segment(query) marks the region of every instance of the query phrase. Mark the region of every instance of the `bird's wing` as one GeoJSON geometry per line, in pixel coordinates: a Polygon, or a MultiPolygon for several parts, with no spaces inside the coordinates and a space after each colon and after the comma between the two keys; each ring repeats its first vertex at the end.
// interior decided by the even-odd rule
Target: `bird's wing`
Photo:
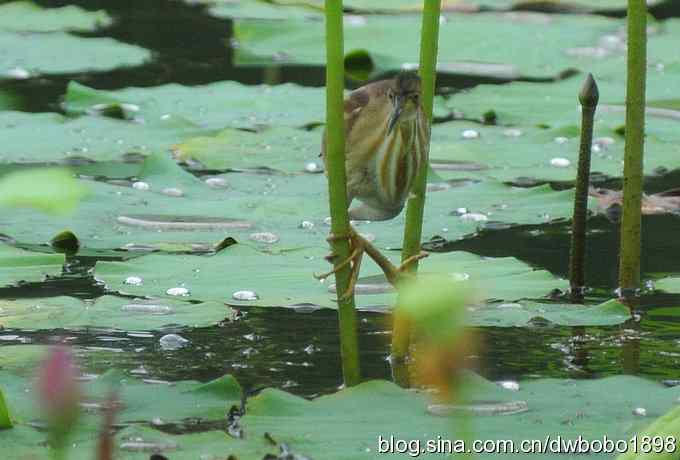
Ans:
{"type": "MultiPolygon", "coordinates": [[[[350,132],[363,108],[369,103],[369,94],[365,87],[363,87],[356,90],[352,91],[344,101],[343,112],[344,110],[345,133],[348,138],[350,132]]],[[[325,159],[326,143],[326,129],[324,129],[322,140],[321,152],[320,156],[325,159]]]]}
{"type": "Polygon", "coordinates": [[[350,93],[350,94],[344,102],[344,116],[347,136],[352,129],[355,122],[359,116],[363,108],[368,105],[370,98],[370,94],[366,87],[362,87],[350,93]]]}

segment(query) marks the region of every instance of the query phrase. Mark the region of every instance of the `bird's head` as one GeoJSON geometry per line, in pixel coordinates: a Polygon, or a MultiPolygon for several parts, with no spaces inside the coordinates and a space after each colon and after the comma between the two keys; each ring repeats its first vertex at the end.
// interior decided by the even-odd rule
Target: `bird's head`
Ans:
{"type": "Polygon", "coordinates": [[[420,104],[421,81],[418,75],[414,72],[401,72],[393,81],[387,91],[387,95],[392,107],[391,114],[388,126],[388,131],[391,132],[398,123],[413,120],[417,115],[420,104]]]}

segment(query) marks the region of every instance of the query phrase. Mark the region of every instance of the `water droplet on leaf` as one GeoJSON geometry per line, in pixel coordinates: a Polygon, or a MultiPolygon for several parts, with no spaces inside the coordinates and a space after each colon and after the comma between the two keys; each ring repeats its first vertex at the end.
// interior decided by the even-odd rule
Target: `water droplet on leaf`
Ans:
{"type": "Polygon", "coordinates": [[[460,216],[461,219],[468,221],[481,222],[488,221],[488,217],[486,215],[479,213],[465,213],[460,216]]]}
{"type": "Polygon", "coordinates": [[[570,166],[571,164],[570,160],[569,160],[565,158],[552,158],[550,162],[551,166],[561,168],[565,168],[570,166]]]}
{"type": "Polygon", "coordinates": [[[124,284],[129,285],[136,286],[140,286],[143,284],[143,280],[141,277],[135,276],[130,276],[125,279],[124,284]]]}
{"type": "Polygon", "coordinates": [[[309,162],[307,163],[306,163],[304,168],[305,172],[310,173],[314,173],[314,174],[323,172],[323,168],[319,163],[315,162],[309,162]]]}
{"type": "Polygon", "coordinates": [[[257,294],[253,291],[245,290],[241,290],[243,291],[237,291],[232,294],[232,298],[235,300],[246,301],[251,301],[258,300],[259,298],[257,294]]]}
{"type": "Polygon", "coordinates": [[[514,128],[509,128],[504,131],[503,134],[508,137],[520,137],[523,133],[520,129],[514,128]]]}
{"type": "Polygon", "coordinates": [[[522,308],[522,305],[518,303],[501,303],[503,304],[499,304],[497,308],[501,309],[512,308],[522,308]]]}
{"type": "Polygon", "coordinates": [[[503,388],[507,390],[514,391],[518,391],[520,390],[520,386],[518,382],[514,381],[501,381],[496,383],[503,388]]]}
{"type": "Polygon", "coordinates": [[[31,75],[29,71],[23,68],[19,67],[15,67],[13,68],[8,70],[5,74],[8,78],[19,79],[21,80],[30,78],[32,76],[31,75]]]}
{"type": "Polygon", "coordinates": [[[638,408],[634,408],[632,412],[634,416],[645,416],[647,415],[647,411],[646,409],[641,407],[636,407],[638,408]]]}
{"type": "Polygon", "coordinates": [[[159,343],[162,349],[167,350],[174,350],[179,349],[188,345],[190,341],[179,335],[175,334],[166,334],[160,338],[159,343]]]}
{"type": "Polygon", "coordinates": [[[480,133],[478,131],[471,129],[467,129],[462,132],[462,137],[465,139],[476,139],[480,137],[480,133]]]}
{"type": "Polygon", "coordinates": [[[270,232],[258,232],[252,233],[249,237],[249,239],[260,243],[271,244],[275,243],[279,241],[279,237],[275,234],[270,232]]]}
{"type": "Polygon", "coordinates": [[[184,192],[181,189],[177,188],[171,187],[169,188],[164,188],[162,191],[163,194],[168,196],[175,197],[180,197],[184,196],[184,192]]]}
{"type": "Polygon", "coordinates": [[[215,188],[223,188],[227,186],[226,180],[224,178],[218,177],[210,177],[205,180],[205,183],[209,186],[215,188]]]}
{"type": "Polygon", "coordinates": [[[183,287],[174,287],[166,290],[166,294],[172,296],[189,296],[190,292],[187,288],[183,287]]]}

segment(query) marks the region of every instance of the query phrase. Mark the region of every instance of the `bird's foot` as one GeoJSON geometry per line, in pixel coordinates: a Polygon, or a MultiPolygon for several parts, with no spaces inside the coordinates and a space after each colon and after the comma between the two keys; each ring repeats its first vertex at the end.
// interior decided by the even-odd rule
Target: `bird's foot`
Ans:
{"type": "MultiPolygon", "coordinates": [[[[351,228],[347,235],[336,235],[332,234],[326,239],[330,243],[340,240],[348,239],[350,243],[350,255],[344,260],[337,265],[330,271],[326,273],[313,275],[320,280],[324,280],[350,265],[350,280],[347,288],[338,299],[343,300],[350,296],[354,291],[358,279],[362,258],[364,253],[368,254],[382,270],[388,280],[392,285],[396,285],[400,280],[411,276],[410,269],[412,265],[420,260],[429,256],[427,252],[422,251],[418,254],[410,257],[403,261],[398,267],[393,264],[374,246],[357,232],[354,228],[351,228]]],[[[332,253],[325,259],[332,263],[337,259],[338,254],[332,253]]]]}
{"type": "Polygon", "coordinates": [[[402,275],[403,274],[408,273],[412,265],[420,260],[425,258],[429,256],[429,253],[420,250],[420,253],[416,255],[409,257],[403,261],[396,271],[397,271],[398,275],[402,275]]]}
{"type": "MultiPolygon", "coordinates": [[[[350,256],[338,264],[329,272],[314,275],[315,279],[324,280],[340,271],[348,265],[350,266],[350,277],[348,287],[338,299],[343,300],[352,295],[358,278],[361,262],[365,248],[364,244],[365,240],[357,234],[354,229],[350,229],[349,234],[341,235],[330,234],[326,240],[330,243],[340,240],[349,240],[350,244],[350,256]]],[[[325,259],[331,263],[334,263],[338,256],[336,253],[332,253],[325,259]]]]}

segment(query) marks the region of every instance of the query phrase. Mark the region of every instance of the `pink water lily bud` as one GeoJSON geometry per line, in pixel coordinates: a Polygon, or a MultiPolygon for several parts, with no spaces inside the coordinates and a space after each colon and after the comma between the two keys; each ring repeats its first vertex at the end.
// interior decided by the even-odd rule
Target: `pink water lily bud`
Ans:
{"type": "Polygon", "coordinates": [[[51,348],[46,359],[41,366],[38,373],[37,389],[41,405],[47,417],[50,430],[56,430],[60,432],[68,432],[74,425],[79,413],[80,390],[78,380],[79,372],[69,348],[65,346],[56,346],[51,348]]]}

